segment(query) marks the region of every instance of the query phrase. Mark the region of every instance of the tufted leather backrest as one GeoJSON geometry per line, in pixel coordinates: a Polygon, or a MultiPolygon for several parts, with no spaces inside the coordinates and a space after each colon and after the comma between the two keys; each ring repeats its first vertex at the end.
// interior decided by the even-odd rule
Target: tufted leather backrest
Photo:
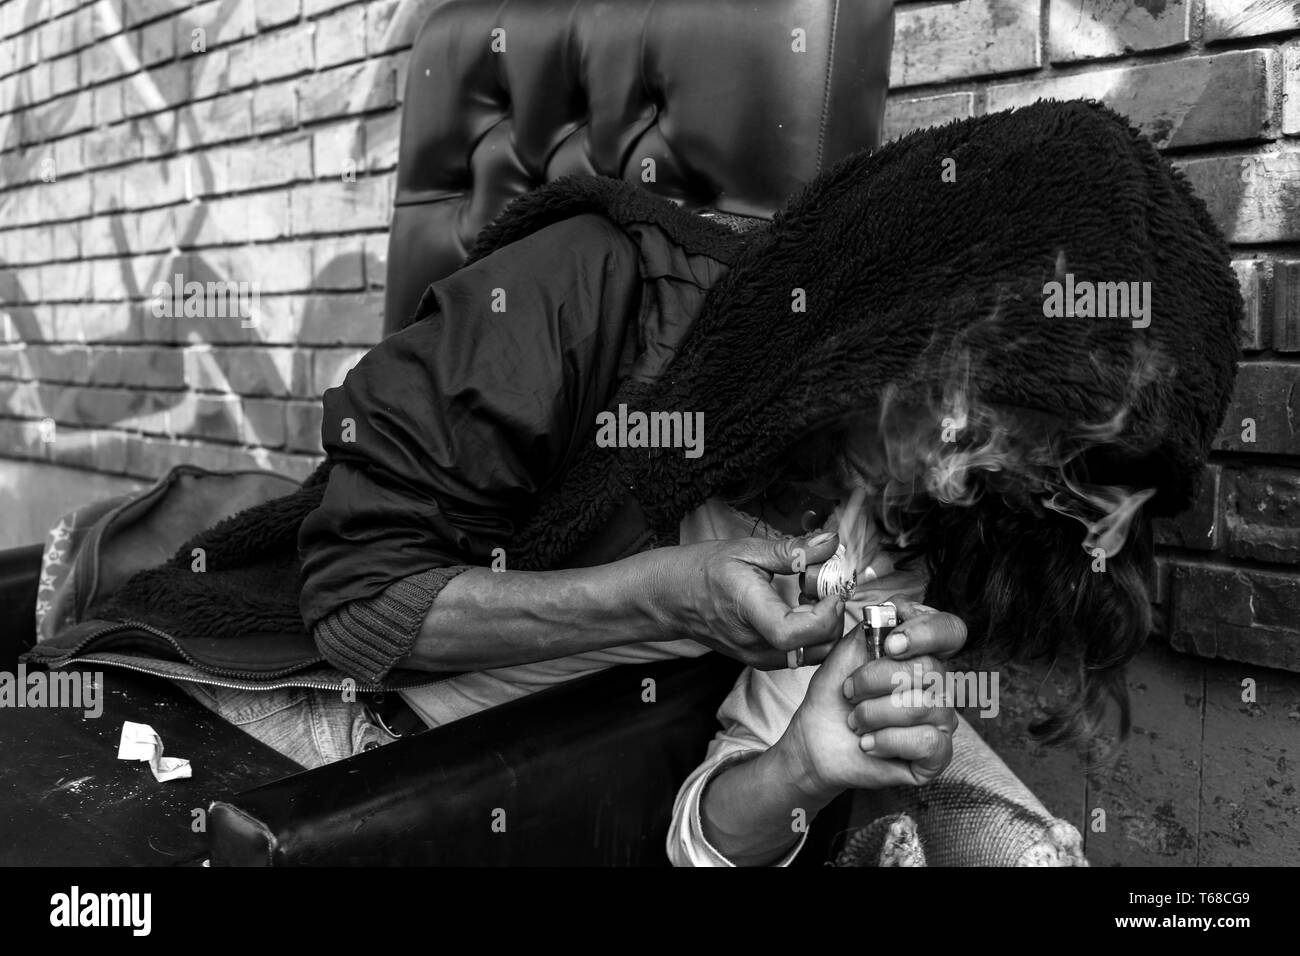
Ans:
{"type": "Polygon", "coordinates": [[[429,13],[412,49],[404,100],[394,216],[389,241],[385,333],[401,328],[428,285],[460,267],[469,243],[510,200],[564,174],[599,174],[636,182],[691,209],[767,218],[806,180],[849,153],[879,145],[892,41],[892,0],[440,0],[429,13]]]}

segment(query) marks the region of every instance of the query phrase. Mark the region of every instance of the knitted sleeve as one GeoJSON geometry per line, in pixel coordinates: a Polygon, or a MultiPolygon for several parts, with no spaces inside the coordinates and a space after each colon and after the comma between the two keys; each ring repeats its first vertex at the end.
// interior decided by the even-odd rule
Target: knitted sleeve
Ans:
{"type": "Polygon", "coordinates": [[[352,601],[320,620],[315,626],[313,635],[319,650],[330,664],[359,681],[379,684],[399,660],[409,653],[433,602],[449,581],[473,565],[434,568],[396,581],[374,598],[352,601]]]}

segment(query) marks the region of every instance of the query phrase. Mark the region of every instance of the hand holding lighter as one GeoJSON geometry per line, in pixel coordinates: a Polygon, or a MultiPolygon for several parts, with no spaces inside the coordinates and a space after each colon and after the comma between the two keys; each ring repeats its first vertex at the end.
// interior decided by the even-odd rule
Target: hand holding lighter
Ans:
{"type": "Polygon", "coordinates": [[[885,656],[884,641],[897,625],[897,609],[893,604],[865,605],[862,610],[862,624],[867,647],[873,659],[879,659],[885,656]]]}

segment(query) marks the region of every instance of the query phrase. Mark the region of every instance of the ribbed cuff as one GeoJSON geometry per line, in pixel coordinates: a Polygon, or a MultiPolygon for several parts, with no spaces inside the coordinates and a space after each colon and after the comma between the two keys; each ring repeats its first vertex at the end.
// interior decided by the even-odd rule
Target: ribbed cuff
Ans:
{"type": "Polygon", "coordinates": [[[399,660],[409,653],[432,603],[450,580],[474,566],[464,565],[430,569],[395,582],[375,598],[351,602],[318,622],[314,630],[314,639],[323,656],[335,667],[359,680],[375,683],[381,682],[399,660]]]}

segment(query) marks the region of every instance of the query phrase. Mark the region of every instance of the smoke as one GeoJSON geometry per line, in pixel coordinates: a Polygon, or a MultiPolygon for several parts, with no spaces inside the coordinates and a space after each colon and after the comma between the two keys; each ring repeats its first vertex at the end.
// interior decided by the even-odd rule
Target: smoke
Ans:
{"type": "Polygon", "coordinates": [[[861,558],[869,552],[868,498],[879,525],[904,549],[920,515],[932,507],[968,507],[990,492],[1004,495],[1013,505],[1038,515],[1051,511],[1079,521],[1084,529],[1082,548],[1093,555],[1098,549],[1110,558],[1123,549],[1133,518],[1156,489],[1088,483],[1083,455],[1094,448],[1123,449],[1125,424],[1139,392],[1169,373],[1168,365],[1143,344],[1136,345],[1128,369],[1109,369],[1106,377],[1118,385],[1114,412],[1101,421],[1064,421],[1030,409],[996,405],[979,395],[971,382],[971,350],[958,344],[946,357],[943,384],[926,402],[902,398],[897,389],[886,389],[874,422],[863,421],[849,433],[848,463],[859,486],[849,498],[839,532],[853,567],[862,567],[861,558]]]}

